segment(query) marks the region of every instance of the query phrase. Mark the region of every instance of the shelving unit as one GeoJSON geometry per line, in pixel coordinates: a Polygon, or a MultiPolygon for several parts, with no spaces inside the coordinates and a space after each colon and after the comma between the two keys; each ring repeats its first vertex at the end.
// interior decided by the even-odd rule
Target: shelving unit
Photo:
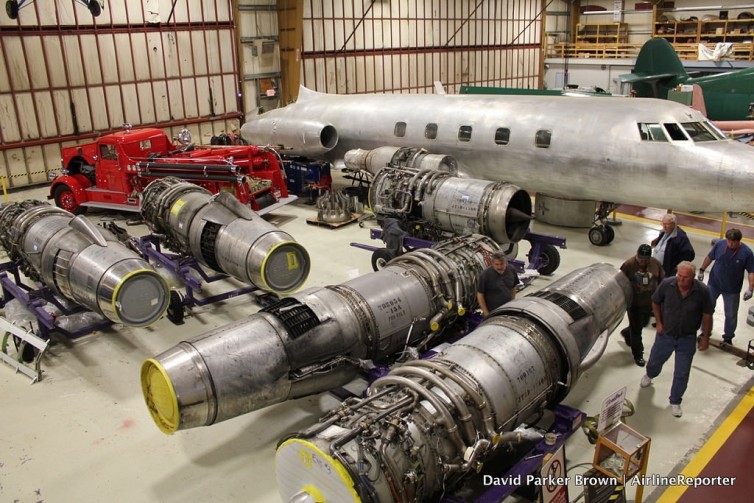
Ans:
{"type": "Polygon", "coordinates": [[[701,11],[697,14],[698,19],[684,21],[680,20],[670,21],[662,19],[666,13],[672,15],[674,9],[662,9],[656,8],[654,12],[653,37],[666,38],[669,42],[682,44],[691,43],[697,44],[703,42],[715,43],[719,42],[750,43],[754,40],[754,19],[736,19],[736,13],[729,13],[732,19],[721,19],[705,20],[703,15],[716,15],[720,12],[711,13],[707,10],[701,11]]]}
{"type": "Polygon", "coordinates": [[[626,43],[628,38],[627,23],[615,22],[613,23],[586,24],[578,23],[577,28],[576,43],[582,43],[607,44],[626,43]]]}
{"type": "Polygon", "coordinates": [[[723,20],[700,22],[700,40],[708,40],[712,42],[743,42],[747,40],[751,41],[754,37],[754,19],[723,20]]]}
{"type": "Polygon", "coordinates": [[[700,31],[700,23],[696,21],[681,21],[669,22],[655,22],[653,36],[665,38],[671,43],[698,43],[700,31]]]}

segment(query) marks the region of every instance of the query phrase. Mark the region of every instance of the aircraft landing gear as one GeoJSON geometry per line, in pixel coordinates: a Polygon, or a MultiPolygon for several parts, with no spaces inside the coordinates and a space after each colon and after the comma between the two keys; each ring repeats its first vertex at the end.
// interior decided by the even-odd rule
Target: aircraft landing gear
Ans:
{"type": "Polygon", "coordinates": [[[596,246],[605,246],[609,244],[613,240],[615,236],[614,229],[608,225],[597,225],[590,228],[588,236],[591,243],[596,246]]]}
{"type": "Polygon", "coordinates": [[[600,202],[599,208],[595,211],[595,225],[590,228],[588,236],[591,243],[596,246],[605,246],[611,243],[615,237],[615,231],[608,223],[608,216],[618,205],[608,202],[600,202]]]}

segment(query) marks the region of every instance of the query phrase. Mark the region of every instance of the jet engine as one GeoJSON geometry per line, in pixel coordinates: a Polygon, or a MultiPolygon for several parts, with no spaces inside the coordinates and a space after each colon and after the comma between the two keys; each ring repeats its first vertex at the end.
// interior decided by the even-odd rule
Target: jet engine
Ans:
{"type": "Polygon", "coordinates": [[[150,325],[164,314],[169,302],[169,290],[165,281],[138,255],[118,241],[117,237],[110,232],[94,225],[83,216],[78,216],[40,201],[25,201],[7,205],[0,212],[0,242],[12,261],[20,262],[22,271],[29,277],[44,284],[57,294],[103,316],[111,321],[137,327],[150,325]]]}
{"type": "Polygon", "coordinates": [[[308,276],[310,266],[309,253],[287,233],[278,229],[241,203],[230,193],[220,192],[214,196],[204,188],[172,177],[166,177],[152,182],[144,189],[141,212],[145,222],[151,231],[163,237],[166,247],[180,254],[193,257],[205,266],[261,288],[279,293],[291,292],[301,286],[308,276]]]}
{"type": "Polygon", "coordinates": [[[608,264],[598,264],[572,272],[537,293],[515,300],[499,308],[475,330],[430,359],[406,362],[370,385],[364,398],[350,398],[307,430],[293,434],[279,443],[276,459],[278,485],[283,501],[395,502],[430,501],[433,495],[453,487],[466,475],[480,469],[481,465],[517,434],[511,432],[520,423],[541,413],[543,408],[560,402],[574,385],[582,371],[600,357],[608,336],[620,323],[631,292],[629,282],[621,272],[608,264]]]}
{"type": "Polygon", "coordinates": [[[358,149],[346,152],[344,160],[348,168],[366,170],[374,175],[369,191],[371,209],[378,218],[392,217],[412,223],[407,228],[415,227],[418,222],[423,227],[458,234],[478,233],[490,236],[499,244],[517,243],[527,234],[531,218],[532,205],[529,193],[510,183],[459,178],[456,174],[457,164],[453,157],[428,153],[422,149],[414,149],[391,147],[382,147],[371,151],[358,149]]]}
{"type": "Polygon", "coordinates": [[[486,236],[475,235],[443,241],[432,248],[419,249],[398,257],[378,272],[370,273],[338,285],[310,289],[295,293],[249,317],[178,345],[143,363],[141,371],[142,388],[148,409],[159,428],[168,434],[183,429],[214,424],[283,401],[325,391],[349,382],[367,359],[378,360],[441,338],[449,325],[476,303],[477,278],[499,246],[486,236]]]}

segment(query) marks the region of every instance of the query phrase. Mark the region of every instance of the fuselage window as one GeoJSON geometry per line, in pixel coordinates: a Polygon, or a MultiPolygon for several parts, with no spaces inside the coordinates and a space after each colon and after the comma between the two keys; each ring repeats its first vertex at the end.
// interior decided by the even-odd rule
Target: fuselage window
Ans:
{"type": "Polygon", "coordinates": [[[499,145],[506,145],[509,143],[510,135],[510,128],[498,128],[495,133],[495,143],[499,145]]]}
{"type": "Polygon", "coordinates": [[[550,130],[537,130],[535,137],[535,143],[536,147],[541,148],[549,148],[551,141],[551,134],[552,134],[550,130]]]}
{"type": "Polygon", "coordinates": [[[458,132],[458,140],[462,142],[469,142],[471,139],[472,131],[472,127],[470,126],[460,126],[458,132]]]}
{"type": "Polygon", "coordinates": [[[436,139],[437,135],[438,127],[438,125],[434,123],[430,123],[425,126],[425,138],[428,139],[436,139]]]}
{"type": "Polygon", "coordinates": [[[640,131],[640,136],[643,141],[661,141],[665,142],[668,141],[663,129],[660,124],[643,123],[638,123],[639,133],[640,131]]]}
{"type": "Polygon", "coordinates": [[[682,123],[682,126],[685,130],[688,135],[692,140],[696,142],[711,141],[715,141],[716,137],[711,134],[701,123],[696,122],[692,123],[682,123]]]}
{"type": "Polygon", "coordinates": [[[684,134],[683,130],[679,124],[675,123],[664,123],[665,128],[673,141],[688,141],[688,137],[684,134]]]}
{"type": "Polygon", "coordinates": [[[398,122],[395,124],[394,131],[394,135],[401,138],[405,136],[406,132],[406,123],[404,122],[398,122]]]}

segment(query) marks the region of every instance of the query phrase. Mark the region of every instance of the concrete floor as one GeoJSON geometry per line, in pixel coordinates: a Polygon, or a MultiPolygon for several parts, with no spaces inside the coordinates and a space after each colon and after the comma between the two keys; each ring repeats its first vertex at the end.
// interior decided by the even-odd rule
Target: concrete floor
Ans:
{"type": "MultiPolygon", "coordinates": [[[[43,362],[44,380],[34,384],[4,365],[0,367],[0,501],[30,503],[103,501],[118,502],[279,502],[274,467],[275,443],[287,432],[305,428],[339,402],[327,393],[274,406],[212,426],[165,435],[155,426],[143,402],[139,379],[141,362],[182,341],[256,312],[259,307],[245,296],[195,310],[183,326],[175,326],[164,318],[145,330],[116,327],[72,341],[56,342],[43,362]]],[[[629,350],[616,331],[603,358],[583,376],[564,403],[595,416],[604,398],[624,386],[637,411],[627,421],[629,426],[652,439],[648,474],[675,475],[712,432],[722,417],[752,385],[752,371],[736,365],[737,358],[714,348],[696,355],[682,416],[679,420],[671,416],[667,400],[672,372],[668,367],[649,389],[638,387],[644,369],[635,366],[629,350]]],[[[305,288],[336,284],[371,271],[369,252],[348,246],[352,242],[369,243],[368,230],[353,223],[334,230],[306,224],[306,218],[317,215],[315,208],[300,201],[275,211],[270,219],[306,247],[314,262],[305,288]]],[[[625,216],[612,245],[600,249],[589,244],[584,229],[556,228],[534,222],[534,231],[567,237],[568,249],[561,251],[562,264],[553,276],[538,278],[524,293],[538,289],[573,269],[599,261],[618,266],[642,243],[652,240],[660,226],[657,221],[625,216]]],[[[587,471],[595,449],[579,431],[565,443],[569,477],[587,471]]],[[[697,254],[697,265],[709,249],[711,234],[688,231],[697,254]]],[[[747,302],[741,308],[737,344],[742,347],[754,332],[746,323],[747,302]]],[[[11,200],[46,197],[46,188],[11,194],[11,200]]],[[[655,500],[661,492],[647,487],[643,501],[655,500]]],[[[655,335],[649,326],[645,331],[647,354],[655,335]]],[[[719,335],[723,316],[716,313],[714,334],[719,335]]],[[[136,236],[147,232],[144,225],[128,228],[136,236]]],[[[582,488],[571,486],[570,499],[575,501],[582,488]]],[[[627,487],[627,497],[634,500],[635,488],[627,487]]],[[[90,217],[96,222],[103,213],[91,212],[90,217]]]]}

